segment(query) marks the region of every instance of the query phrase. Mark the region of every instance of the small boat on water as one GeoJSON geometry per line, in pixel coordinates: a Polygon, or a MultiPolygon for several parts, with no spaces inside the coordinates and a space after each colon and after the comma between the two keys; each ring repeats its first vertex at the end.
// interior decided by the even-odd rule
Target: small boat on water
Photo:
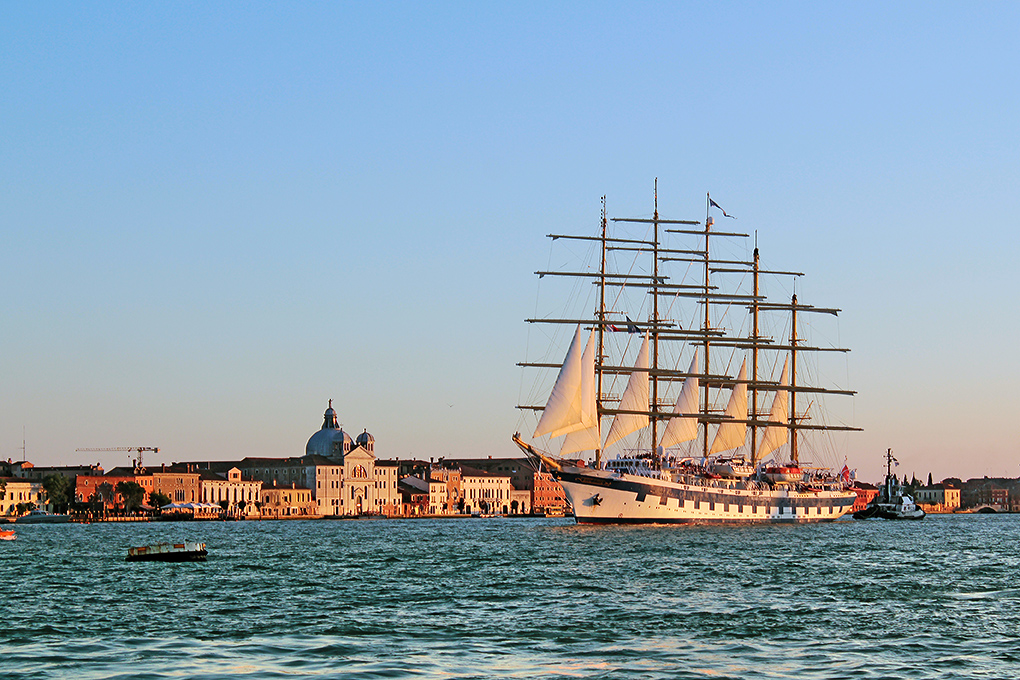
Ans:
{"type": "Polygon", "coordinates": [[[70,521],[69,515],[63,514],[56,514],[40,509],[36,509],[31,511],[27,514],[16,519],[16,523],[26,524],[33,523],[45,523],[49,524],[54,523],[66,523],[70,521]]]}
{"type": "Polygon", "coordinates": [[[152,561],[173,562],[204,561],[207,557],[206,543],[185,542],[183,543],[159,543],[146,546],[130,548],[125,561],[152,561]]]}
{"type": "Polygon", "coordinates": [[[877,518],[894,520],[899,519],[920,520],[926,516],[926,512],[916,504],[912,496],[907,494],[902,485],[898,484],[896,476],[891,474],[891,467],[894,462],[898,463],[892,454],[891,449],[887,450],[887,473],[884,484],[880,489],[878,495],[863,509],[853,514],[854,519],[866,519],[877,518]]]}
{"type": "Polygon", "coordinates": [[[15,530],[10,530],[0,529],[0,540],[14,540],[16,537],[15,530]]]}

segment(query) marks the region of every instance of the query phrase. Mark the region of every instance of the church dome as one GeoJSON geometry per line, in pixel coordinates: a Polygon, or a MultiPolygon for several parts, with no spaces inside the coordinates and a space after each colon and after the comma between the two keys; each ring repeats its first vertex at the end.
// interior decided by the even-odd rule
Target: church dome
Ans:
{"type": "Polygon", "coordinates": [[[362,434],[357,437],[356,443],[370,452],[373,452],[375,440],[373,436],[365,430],[362,434]]]}
{"type": "Polygon", "coordinates": [[[310,437],[306,445],[306,455],[317,455],[340,460],[345,453],[349,452],[352,446],[351,437],[341,429],[338,423],[336,411],[332,407],[330,399],[328,407],[324,414],[324,421],[322,427],[310,437]]]}

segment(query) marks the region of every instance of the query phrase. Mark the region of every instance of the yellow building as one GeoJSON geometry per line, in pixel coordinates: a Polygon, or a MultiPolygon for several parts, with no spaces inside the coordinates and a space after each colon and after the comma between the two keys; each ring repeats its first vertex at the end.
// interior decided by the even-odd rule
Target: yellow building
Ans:
{"type": "Polygon", "coordinates": [[[43,491],[41,481],[13,478],[0,478],[0,512],[0,516],[13,517],[18,514],[17,506],[20,504],[25,505],[32,503],[37,507],[42,507],[43,491]]]}
{"type": "Polygon", "coordinates": [[[305,517],[309,518],[317,516],[317,503],[312,497],[312,490],[295,486],[285,487],[263,485],[261,490],[262,498],[261,515],[267,518],[296,518],[305,517]]]}
{"type": "Polygon", "coordinates": [[[465,466],[461,467],[464,508],[465,513],[477,512],[492,514],[510,514],[513,496],[513,489],[510,476],[506,474],[493,474],[465,466]]]}
{"type": "Polygon", "coordinates": [[[917,488],[914,492],[915,502],[927,512],[953,512],[961,507],[961,489],[939,483],[928,487],[917,488]]]}

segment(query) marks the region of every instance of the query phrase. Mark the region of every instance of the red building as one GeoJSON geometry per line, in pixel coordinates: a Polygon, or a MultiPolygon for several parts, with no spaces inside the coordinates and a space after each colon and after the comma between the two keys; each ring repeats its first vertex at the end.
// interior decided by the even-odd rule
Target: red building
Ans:
{"type": "Polygon", "coordinates": [[[153,490],[153,475],[112,474],[103,476],[79,475],[75,478],[75,488],[74,499],[80,503],[97,503],[101,501],[105,510],[110,511],[124,507],[124,499],[116,490],[118,484],[122,482],[135,482],[142,486],[146,493],[143,503],[148,503],[150,494],[153,490]]]}
{"type": "Polygon", "coordinates": [[[877,496],[879,489],[872,485],[862,482],[857,482],[853,490],[856,492],[857,496],[851,512],[858,512],[865,509],[870,502],[877,496]]]}

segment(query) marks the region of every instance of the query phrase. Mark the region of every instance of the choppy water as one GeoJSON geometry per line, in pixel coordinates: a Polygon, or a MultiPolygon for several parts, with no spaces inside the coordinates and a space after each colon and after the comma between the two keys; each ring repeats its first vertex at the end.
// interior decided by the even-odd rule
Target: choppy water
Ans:
{"type": "Polygon", "coordinates": [[[247,678],[300,677],[355,678],[1020,678],[1020,516],[993,516],[931,516],[920,523],[852,522],[793,527],[579,527],[566,520],[468,520],[108,524],[17,527],[18,540],[0,544],[0,678],[247,678]],[[184,538],[207,542],[211,557],[205,564],[125,563],[128,546],[184,538]]]}

